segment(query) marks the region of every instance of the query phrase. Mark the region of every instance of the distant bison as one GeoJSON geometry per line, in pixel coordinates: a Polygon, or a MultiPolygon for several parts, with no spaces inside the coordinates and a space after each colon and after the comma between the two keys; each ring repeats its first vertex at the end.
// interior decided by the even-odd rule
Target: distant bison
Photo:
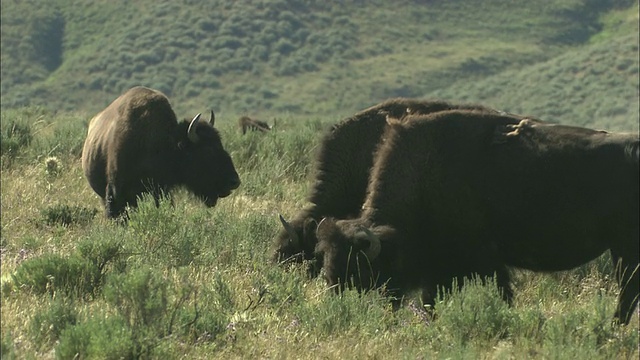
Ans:
{"type": "Polygon", "coordinates": [[[317,228],[317,255],[323,257],[326,278],[329,284],[342,290],[349,283],[361,290],[385,285],[391,294],[399,298],[412,289],[422,289],[423,302],[432,305],[438,286],[451,287],[454,279],[476,274],[482,277],[496,275],[496,282],[507,301],[512,295],[508,266],[538,271],[555,271],[571,269],[594,259],[609,249],[616,267],[616,277],[621,289],[615,320],[627,324],[638,302],[639,222],[639,134],[611,133],[487,113],[448,111],[424,116],[411,116],[403,121],[391,120],[371,173],[367,194],[360,216],[354,219],[325,218],[317,228]]]}
{"type": "Polygon", "coordinates": [[[309,205],[297,213],[288,223],[283,216],[279,216],[284,228],[275,237],[275,251],[272,259],[277,262],[298,262],[315,259],[316,264],[312,263],[311,272],[314,276],[321,265],[322,259],[314,257],[314,251],[317,240],[315,233],[318,221],[324,217],[349,218],[358,215],[364,200],[370,169],[373,163],[374,153],[379,143],[386,140],[380,138],[387,124],[386,117],[402,118],[411,114],[424,114],[453,109],[466,109],[498,113],[498,111],[478,105],[466,104],[454,104],[444,101],[402,98],[395,98],[363,110],[333,126],[331,130],[324,136],[319,149],[315,166],[315,181],[308,197],[309,205]]]}
{"type": "Polygon", "coordinates": [[[266,122],[248,117],[249,116],[243,116],[239,118],[238,123],[243,135],[246,134],[247,130],[255,131],[266,132],[271,130],[271,126],[266,123],[266,122]]]}
{"type": "Polygon", "coordinates": [[[218,132],[214,127],[214,112],[212,110],[210,122],[200,121],[200,113],[190,121],[178,122],[166,96],[155,90],[143,87],[134,87],[119,97],[91,120],[83,149],[82,164],[85,175],[94,191],[103,199],[107,216],[113,219],[122,214],[126,206],[136,206],[138,197],[144,193],[151,193],[157,202],[162,194],[179,185],[183,185],[201,199],[208,206],[214,206],[219,198],[227,196],[241,184],[229,154],[224,149],[218,132]]]}

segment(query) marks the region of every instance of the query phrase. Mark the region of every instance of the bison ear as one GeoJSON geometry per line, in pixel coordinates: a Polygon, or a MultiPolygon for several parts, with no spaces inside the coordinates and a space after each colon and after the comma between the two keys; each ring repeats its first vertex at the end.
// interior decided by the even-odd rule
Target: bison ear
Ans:
{"type": "Polygon", "coordinates": [[[210,118],[209,123],[212,126],[214,126],[215,120],[215,115],[213,110],[211,110],[210,118]]]}
{"type": "Polygon", "coordinates": [[[300,240],[295,230],[291,224],[285,220],[283,216],[279,213],[279,219],[285,230],[289,236],[290,240],[290,242],[296,246],[300,246],[300,240]]]}
{"type": "Polygon", "coordinates": [[[303,229],[303,241],[306,242],[315,242],[318,223],[315,219],[311,218],[307,218],[304,222],[303,229]]]}
{"type": "Polygon", "coordinates": [[[362,226],[358,229],[366,236],[363,238],[357,238],[358,240],[357,246],[362,247],[362,250],[371,261],[377,258],[380,253],[381,247],[381,243],[380,238],[369,229],[362,226]]]}

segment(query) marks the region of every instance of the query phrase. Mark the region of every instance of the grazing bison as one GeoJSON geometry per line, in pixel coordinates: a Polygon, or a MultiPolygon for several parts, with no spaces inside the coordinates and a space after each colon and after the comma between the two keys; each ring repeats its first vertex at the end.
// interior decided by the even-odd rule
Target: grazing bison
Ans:
{"type": "Polygon", "coordinates": [[[539,271],[555,271],[571,269],[592,260],[609,249],[617,267],[616,275],[621,291],[614,319],[627,324],[638,301],[639,223],[639,134],[619,134],[521,119],[513,116],[457,111],[447,111],[424,116],[412,116],[402,121],[391,120],[371,174],[367,194],[360,216],[354,219],[325,218],[317,228],[317,254],[323,258],[327,283],[339,290],[350,283],[360,290],[385,285],[390,294],[399,298],[411,289],[422,289],[423,301],[431,305],[438,286],[450,287],[454,279],[473,274],[488,276],[496,275],[496,281],[507,301],[512,297],[507,266],[539,271]]]}
{"type": "Polygon", "coordinates": [[[143,193],[152,193],[157,202],[162,194],[179,185],[183,185],[210,206],[214,206],[219,198],[227,196],[241,184],[229,154],[224,150],[218,131],[213,127],[214,119],[212,110],[210,122],[200,121],[200,113],[191,121],[178,122],[166,96],[155,90],[143,87],[134,87],[120,96],[91,120],[83,149],[82,164],[85,175],[91,187],[104,201],[107,217],[114,218],[122,214],[126,206],[136,206],[138,197],[143,193]]]}
{"type": "Polygon", "coordinates": [[[386,117],[402,118],[410,114],[424,114],[453,109],[466,109],[498,113],[498,111],[478,105],[466,104],[453,104],[448,102],[403,98],[395,98],[363,110],[333,126],[323,139],[318,153],[315,168],[315,181],[307,200],[310,204],[297,213],[293,219],[288,222],[280,215],[283,227],[275,239],[275,251],[272,259],[277,262],[300,262],[304,260],[316,260],[317,264],[311,263],[310,275],[316,275],[323,259],[314,257],[314,251],[317,240],[315,234],[318,221],[325,217],[348,218],[358,216],[365,196],[370,169],[373,163],[373,155],[387,124],[386,117]]]}
{"type": "Polygon", "coordinates": [[[266,132],[271,130],[271,126],[266,123],[266,122],[248,117],[249,116],[243,116],[239,118],[238,123],[243,135],[246,134],[247,130],[255,131],[266,132]]]}

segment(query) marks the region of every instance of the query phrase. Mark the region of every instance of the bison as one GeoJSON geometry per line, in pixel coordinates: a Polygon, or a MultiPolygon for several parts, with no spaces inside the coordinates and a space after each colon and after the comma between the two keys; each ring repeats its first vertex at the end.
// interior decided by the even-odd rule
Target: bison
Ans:
{"type": "Polygon", "coordinates": [[[239,118],[238,123],[243,135],[246,134],[247,130],[255,131],[266,132],[271,130],[271,126],[266,123],[266,122],[248,117],[249,116],[243,116],[239,118]]]}
{"type": "Polygon", "coordinates": [[[139,86],[126,91],[90,121],[82,155],[82,165],[84,173],[92,189],[103,199],[108,218],[116,218],[124,213],[126,206],[135,207],[139,196],[144,193],[151,193],[158,203],[160,196],[177,186],[183,185],[210,207],[214,206],[219,198],[226,197],[241,184],[231,158],[223,147],[219,133],[214,127],[214,112],[208,122],[200,120],[200,113],[190,120],[178,122],[167,97],[159,91],[139,86]]]}
{"type": "Polygon", "coordinates": [[[464,109],[499,113],[499,111],[475,104],[453,104],[445,101],[403,98],[395,98],[365,109],[333,126],[321,142],[315,165],[315,180],[307,200],[310,204],[298,212],[292,220],[287,221],[280,215],[283,227],[274,239],[275,249],[272,259],[276,262],[300,262],[311,259],[310,275],[316,275],[323,260],[314,256],[316,241],[315,231],[319,220],[325,217],[348,218],[358,216],[364,199],[370,170],[373,163],[373,155],[385,128],[387,116],[402,118],[411,114],[424,114],[453,109],[464,109]]]}
{"type": "Polygon", "coordinates": [[[369,180],[368,193],[358,217],[352,219],[326,218],[317,227],[316,255],[323,258],[326,281],[339,291],[350,285],[362,290],[383,286],[397,299],[413,289],[421,289],[423,302],[433,305],[437,287],[451,288],[453,281],[466,276],[493,276],[505,299],[510,301],[512,294],[508,269],[512,267],[545,272],[571,269],[588,262],[609,250],[616,268],[615,276],[621,289],[614,319],[627,325],[638,302],[639,286],[639,137],[637,133],[614,133],[528,120],[514,116],[462,111],[446,111],[423,116],[411,116],[401,121],[390,119],[369,180]]]}

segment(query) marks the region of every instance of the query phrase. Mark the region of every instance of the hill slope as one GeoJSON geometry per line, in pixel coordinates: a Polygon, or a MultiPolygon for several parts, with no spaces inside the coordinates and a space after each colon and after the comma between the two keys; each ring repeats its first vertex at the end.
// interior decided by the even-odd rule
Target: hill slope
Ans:
{"type": "Polygon", "coordinates": [[[613,8],[629,6],[633,1],[558,0],[541,4],[523,0],[512,1],[494,0],[483,1],[481,7],[465,2],[430,1],[345,1],[340,3],[297,0],[229,1],[153,1],[119,2],[99,0],[90,3],[56,0],[47,2],[7,0],[2,2],[2,108],[39,104],[53,109],[96,112],[129,87],[140,84],[160,89],[170,96],[179,113],[199,111],[211,107],[222,113],[235,114],[245,112],[275,115],[285,112],[296,114],[347,113],[388,97],[399,96],[420,96],[458,82],[471,82],[510,69],[516,69],[552,58],[583,43],[602,30],[600,16],[613,8]]]}
{"type": "Polygon", "coordinates": [[[576,50],[568,52],[549,61],[533,65],[520,70],[512,70],[474,82],[459,82],[445,89],[430,93],[429,97],[444,98],[453,98],[486,104],[515,113],[535,115],[537,117],[568,124],[618,131],[638,131],[638,111],[640,107],[638,81],[639,68],[638,59],[638,35],[629,35],[576,50]]]}

